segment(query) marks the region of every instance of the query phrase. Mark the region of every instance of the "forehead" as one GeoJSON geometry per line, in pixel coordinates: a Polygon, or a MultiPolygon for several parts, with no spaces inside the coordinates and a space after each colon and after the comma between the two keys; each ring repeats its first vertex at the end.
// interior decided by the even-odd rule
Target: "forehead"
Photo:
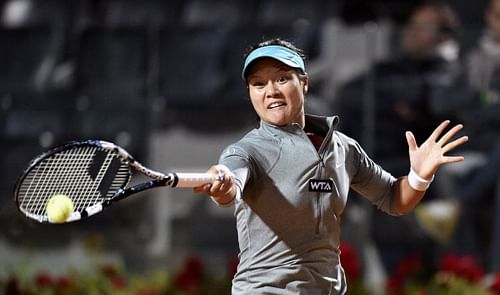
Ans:
{"type": "Polygon", "coordinates": [[[492,0],[490,4],[489,11],[492,12],[496,13],[500,13],[500,0],[492,0]]]}
{"type": "Polygon", "coordinates": [[[423,7],[415,12],[411,18],[411,22],[425,23],[430,24],[435,24],[440,22],[441,20],[441,16],[438,10],[432,7],[423,7]]]}
{"type": "Polygon", "coordinates": [[[267,71],[289,71],[294,70],[294,69],[279,61],[275,59],[271,58],[262,58],[255,60],[249,67],[248,73],[248,77],[252,77],[250,76],[267,71]]]}

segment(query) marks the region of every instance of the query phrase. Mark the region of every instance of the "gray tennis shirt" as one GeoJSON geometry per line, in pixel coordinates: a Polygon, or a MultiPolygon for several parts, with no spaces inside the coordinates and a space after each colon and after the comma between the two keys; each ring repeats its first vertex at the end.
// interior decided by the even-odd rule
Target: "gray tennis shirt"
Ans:
{"type": "Polygon", "coordinates": [[[251,131],[240,140],[226,148],[221,155],[219,163],[227,166],[235,174],[238,193],[234,203],[240,254],[240,261],[237,272],[233,280],[232,294],[345,294],[347,288],[345,274],[339,261],[340,227],[341,216],[346,204],[349,188],[354,189],[384,211],[394,215],[399,214],[392,209],[392,191],[396,179],[371,160],[357,142],[334,129],[338,118],[306,115],[306,129],[325,137],[318,152],[302,128],[296,124],[280,127],[261,122],[260,127],[251,131]]]}

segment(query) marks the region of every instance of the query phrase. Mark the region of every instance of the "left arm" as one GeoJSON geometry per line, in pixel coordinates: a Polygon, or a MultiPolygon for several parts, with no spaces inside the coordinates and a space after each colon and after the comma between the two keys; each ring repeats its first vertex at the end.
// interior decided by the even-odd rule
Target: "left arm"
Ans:
{"type": "Polygon", "coordinates": [[[417,178],[422,187],[414,185],[410,185],[409,176],[400,177],[395,185],[393,198],[395,209],[401,213],[407,213],[414,209],[424,196],[425,192],[425,182],[430,183],[438,169],[443,164],[459,162],[465,159],[461,156],[447,156],[445,154],[462,144],[468,141],[468,136],[463,136],[455,140],[451,140],[454,135],[464,127],[460,124],[456,125],[448,131],[442,136],[441,135],[451,121],[444,121],[435,129],[431,135],[423,144],[418,147],[414,136],[410,131],[406,132],[406,138],[408,143],[411,168],[414,174],[413,179],[417,178]]]}

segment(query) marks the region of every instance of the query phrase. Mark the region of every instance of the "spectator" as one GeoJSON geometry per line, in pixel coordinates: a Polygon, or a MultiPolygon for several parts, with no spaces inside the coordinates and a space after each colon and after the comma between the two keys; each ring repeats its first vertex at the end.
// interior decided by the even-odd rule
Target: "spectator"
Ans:
{"type": "MultiPolygon", "coordinates": [[[[455,118],[455,110],[469,102],[472,93],[467,86],[467,78],[460,59],[458,43],[455,37],[455,33],[459,26],[459,21],[453,10],[448,6],[439,2],[429,2],[416,7],[410,15],[400,37],[401,52],[393,59],[382,61],[374,65],[371,71],[347,83],[339,92],[334,103],[335,111],[340,113],[342,120],[340,128],[347,134],[362,141],[367,138],[361,133],[366,131],[365,126],[372,126],[374,132],[370,137],[376,141],[369,143],[373,148],[374,158],[396,174],[403,173],[409,165],[406,155],[407,149],[405,142],[398,139],[405,130],[414,130],[416,138],[423,139],[442,118],[455,118]],[[374,122],[364,122],[367,118],[363,110],[366,106],[366,97],[373,97],[373,114],[374,122]],[[365,86],[373,85],[372,90],[365,86]],[[372,92],[363,92],[367,89],[372,92]]],[[[433,249],[434,242],[417,228],[414,215],[404,216],[404,222],[395,222],[391,216],[384,216],[375,211],[373,217],[375,219],[373,231],[374,240],[379,250],[386,270],[391,273],[399,259],[415,253],[421,253],[423,249],[433,249]]],[[[434,190],[430,189],[426,199],[435,198],[434,190]]],[[[432,258],[433,251],[427,254],[432,258]]]]}
{"type": "Polygon", "coordinates": [[[456,250],[478,255],[491,270],[498,270],[500,266],[500,213],[497,209],[500,205],[500,176],[498,168],[500,164],[500,0],[491,0],[486,10],[485,15],[486,28],[477,45],[467,57],[467,69],[470,85],[477,94],[475,104],[464,109],[462,114],[470,133],[474,139],[467,145],[469,157],[467,162],[453,169],[446,169],[455,171],[455,195],[461,204],[462,211],[455,244],[456,250]],[[464,241],[464,237],[469,237],[464,241]]]}

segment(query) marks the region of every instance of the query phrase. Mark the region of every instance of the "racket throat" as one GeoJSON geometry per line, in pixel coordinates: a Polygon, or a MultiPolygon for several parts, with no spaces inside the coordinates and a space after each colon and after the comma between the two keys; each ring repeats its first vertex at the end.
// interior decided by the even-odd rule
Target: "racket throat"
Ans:
{"type": "Polygon", "coordinates": [[[119,189],[112,198],[108,199],[103,202],[103,206],[108,206],[112,203],[123,199],[133,194],[139,193],[139,192],[153,188],[158,187],[165,186],[169,185],[166,183],[171,180],[167,177],[164,177],[166,178],[153,180],[143,183],[141,183],[126,189],[119,189]]]}

